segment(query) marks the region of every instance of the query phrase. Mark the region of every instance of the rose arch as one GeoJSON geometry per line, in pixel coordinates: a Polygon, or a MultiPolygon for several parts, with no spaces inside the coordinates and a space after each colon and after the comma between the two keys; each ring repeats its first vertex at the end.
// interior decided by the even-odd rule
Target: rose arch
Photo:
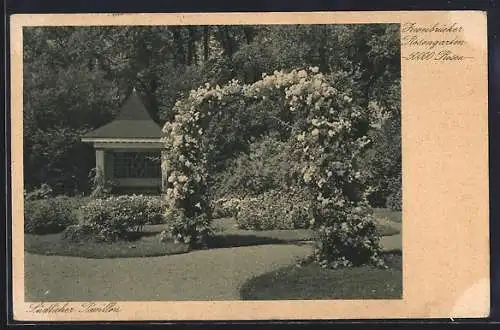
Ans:
{"type": "Polygon", "coordinates": [[[235,100],[247,104],[268,98],[279,99],[287,113],[281,120],[286,121],[298,115],[306,122],[292,127],[291,136],[294,153],[300,165],[300,184],[308,189],[312,204],[312,224],[315,231],[315,259],[323,265],[331,267],[348,266],[368,262],[382,265],[378,236],[365,197],[367,189],[362,183],[362,179],[356,160],[370,142],[359,126],[371,119],[368,113],[356,106],[347,91],[338,90],[327,77],[314,68],[288,72],[276,71],[271,75],[263,75],[262,79],[250,85],[246,85],[234,80],[222,86],[212,86],[208,84],[190,92],[188,96],[178,101],[174,108],[175,118],[163,127],[165,150],[162,161],[165,195],[169,208],[168,214],[175,222],[171,234],[187,242],[204,237],[203,228],[211,222],[211,210],[207,192],[208,172],[207,168],[212,150],[203,138],[207,126],[218,112],[225,111],[226,104],[235,100]],[[358,187],[356,196],[349,192],[349,187],[358,187]]]}

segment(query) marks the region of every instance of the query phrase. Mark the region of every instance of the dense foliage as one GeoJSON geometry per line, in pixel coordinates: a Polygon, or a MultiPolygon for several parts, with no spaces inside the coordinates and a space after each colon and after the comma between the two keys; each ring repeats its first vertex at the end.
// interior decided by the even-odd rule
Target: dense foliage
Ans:
{"type": "MultiPolygon", "coordinates": [[[[234,80],[225,85],[212,87],[208,84],[192,91],[187,98],[178,101],[174,109],[176,113],[173,121],[167,122],[164,128],[164,139],[167,152],[164,153],[163,176],[166,180],[166,198],[171,210],[178,210],[187,222],[192,222],[196,219],[208,219],[212,217],[207,186],[210,175],[209,159],[214,151],[210,139],[204,138],[204,131],[218,112],[224,112],[227,102],[237,102],[242,105],[269,98],[278,98],[285,108],[278,120],[290,128],[288,139],[291,143],[290,153],[295,163],[294,168],[300,168],[299,184],[309,190],[304,202],[309,200],[314,204],[306,206],[304,213],[312,212],[312,221],[319,229],[326,228],[322,235],[318,236],[316,257],[334,267],[356,264],[360,258],[365,262],[381,262],[377,233],[366,228],[375,228],[367,210],[365,180],[359,168],[358,161],[370,142],[367,134],[369,125],[382,121],[381,113],[364,109],[353,101],[349,89],[342,90],[340,86],[320,72],[318,67],[312,67],[307,70],[275,71],[273,75],[263,75],[262,79],[252,84],[246,85],[234,80]],[[346,248],[339,247],[336,230],[339,223],[347,223],[350,229],[354,227],[364,245],[360,246],[351,240],[342,243],[346,248]]],[[[277,216],[255,213],[276,221],[277,216]]]]}
{"type": "Polygon", "coordinates": [[[237,207],[235,218],[239,228],[257,230],[294,229],[308,228],[313,218],[311,203],[306,193],[297,189],[291,190],[273,190],[267,191],[255,197],[248,197],[240,200],[237,207]]]}
{"type": "Polygon", "coordinates": [[[159,198],[136,195],[126,196],[110,197],[102,199],[93,199],[88,203],[79,209],[80,216],[79,223],[67,229],[65,234],[66,238],[77,241],[83,239],[87,239],[99,241],[110,242],[118,240],[128,239],[135,233],[141,232],[146,224],[153,224],[164,223],[163,215],[164,211],[163,201],[159,198]]]}
{"type": "Polygon", "coordinates": [[[295,171],[290,167],[295,163],[290,154],[291,150],[290,143],[282,141],[275,137],[267,136],[250,144],[248,148],[248,152],[240,154],[224,171],[214,174],[215,178],[212,187],[212,193],[215,199],[226,198],[230,196],[234,197],[257,196],[267,191],[286,188],[293,185],[295,171]]]}
{"type": "Polygon", "coordinates": [[[395,210],[400,210],[401,200],[402,195],[401,186],[402,161],[401,156],[401,118],[398,111],[392,111],[388,113],[388,118],[381,124],[379,128],[375,129],[370,132],[371,146],[366,151],[361,160],[360,165],[364,175],[372,188],[372,190],[368,197],[372,205],[378,207],[389,207],[395,210]]]}
{"type": "Polygon", "coordinates": [[[53,196],[53,190],[49,185],[44,183],[39,187],[29,192],[25,189],[24,192],[24,200],[30,201],[33,200],[45,199],[49,198],[53,196]]]}
{"type": "Polygon", "coordinates": [[[401,172],[398,177],[397,175],[395,178],[391,178],[391,179],[388,184],[388,191],[391,191],[390,192],[386,200],[386,207],[392,210],[402,211],[402,192],[401,183],[402,179],[401,176],[401,172]]]}
{"type": "Polygon", "coordinates": [[[315,259],[322,267],[334,268],[356,266],[364,264],[371,264],[377,266],[385,266],[382,257],[381,250],[379,244],[379,235],[376,228],[374,220],[367,208],[358,206],[344,209],[327,210],[328,214],[328,218],[320,218],[320,221],[314,223],[316,239],[316,248],[315,259]]]}
{"type": "Polygon", "coordinates": [[[212,211],[212,216],[214,219],[221,218],[232,217],[236,217],[241,199],[237,197],[228,197],[212,200],[211,199],[210,207],[212,211]]]}
{"type": "Polygon", "coordinates": [[[55,198],[33,199],[35,200],[25,199],[24,208],[24,232],[32,234],[48,234],[61,232],[69,226],[77,222],[76,211],[80,205],[80,201],[74,198],[60,197],[55,197],[55,198]]]}
{"type": "MultiPolygon", "coordinates": [[[[133,88],[137,89],[153,117],[161,121],[173,119],[176,100],[188,95],[190,90],[206,83],[224,85],[234,78],[248,85],[260,79],[263,73],[314,66],[342,86],[342,90],[352,94],[353,102],[365,108],[371,103],[399,117],[399,75],[400,69],[398,25],[362,25],[210,26],[44,27],[24,28],[24,163],[26,189],[30,191],[45,183],[50,185],[56,194],[65,193],[90,192],[88,173],[94,166],[92,147],[78,141],[82,134],[109,121],[133,88]]],[[[213,143],[219,150],[210,161],[215,170],[221,171],[231,164],[231,157],[247,151],[247,138],[255,133],[265,134],[273,129],[286,138],[286,128],[272,117],[279,117],[283,103],[275,97],[242,106],[227,99],[226,111],[217,113],[220,118],[205,129],[207,136],[220,137],[213,143]]],[[[384,204],[388,194],[385,187],[380,187],[380,204],[384,204]]],[[[384,182],[390,171],[383,171],[375,181],[384,182]]],[[[395,150],[383,149],[384,155],[393,155],[395,150]]],[[[393,131],[394,136],[399,138],[399,131],[393,131]]]]}
{"type": "Polygon", "coordinates": [[[161,241],[172,240],[176,243],[183,243],[193,247],[202,247],[206,246],[207,240],[213,233],[213,229],[211,224],[211,220],[207,215],[201,214],[194,217],[186,217],[182,211],[183,210],[175,210],[167,212],[167,229],[161,233],[161,241]]]}
{"type": "Polygon", "coordinates": [[[88,177],[94,164],[92,148],[80,142],[80,135],[109,121],[135,86],[155,120],[164,123],[163,173],[167,211],[160,216],[157,207],[138,197],[97,199],[82,208],[82,222],[67,229],[67,236],[74,239],[89,235],[106,242],[124,238],[131,232],[140,231],[145,223],[163,218],[170,225],[161,237],[195,245],[204,243],[210,234],[214,208],[220,200],[222,213],[235,214],[250,228],[305,226],[304,215],[317,232],[316,258],[320,264],[331,267],[348,266],[366,262],[381,264],[378,236],[368,209],[370,205],[401,208],[400,77],[399,29],[397,25],[363,25],[226,26],[76,27],[41,27],[24,29],[24,121],[25,187],[28,194],[46,183],[54,193],[76,194],[93,190],[96,196],[106,196],[100,189],[99,175],[88,177]],[[302,202],[292,206],[280,194],[295,188],[301,190],[302,202]],[[280,210],[272,210],[271,199],[283,206],[280,210]],[[292,214],[289,218],[282,219],[285,212],[292,214]],[[262,219],[251,219],[254,214],[262,219]]]}

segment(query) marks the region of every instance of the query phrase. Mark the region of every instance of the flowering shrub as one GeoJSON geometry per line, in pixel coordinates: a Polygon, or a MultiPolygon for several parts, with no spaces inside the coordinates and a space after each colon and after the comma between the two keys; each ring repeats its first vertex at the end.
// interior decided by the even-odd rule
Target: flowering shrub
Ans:
{"type": "Polygon", "coordinates": [[[177,102],[174,108],[176,113],[174,121],[166,123],[163,129],[165,142],[167,151],[163,152],[163,167],[166,190],[166,198],[171,208],[182,210],[185,216],[192,218],[206,213],[208,206],[206,191],[207,169],[207,157],[209,146],[202,145],[202,137],[210,117],[217,108],[216,100],[220,101],[231,96],[241,95],[242,88],[237,81],[233,80],[223,88],[217,87],[213,89],[208,85],[192,91],[186,99],[177,102]]]}
{"type": "Polygon", "coordinates": [[[175,211],[169,212],[167,219],[168,229],[162,232],[160,236],[163,242],[168,238],[173,239],[175,243],[184,243],[194,247],[204,246],[206,243],[208,238],[212,235],[213,231],[210,219],[205,215],[200,215],[191,218],[185,216],[181,211],[175,211]]]}
{"type": "Polygon", "coordinates": [[[307,197],[301,192],[292,190],[288,191],[276,190],[272,190],[255,197],[250,197],[242,199],[239,203],[236,216],[236,221],[239,227],[243,229],[262,230],[285,229],[296,229],[309,227],[312,218],[311,207],[311,203],[307,197]]]}
{"type": "Polygon", "coordinates": [[[69,226],[64,230],[62,238],[67,241],[76,242],[97,241],[99,236],[95,233],[95,227],[89,224],[79,223],[81,224],[74,224],[69,226]]]}
{"type": "Polygon", "coordinates": [[[344,210],[330,210],[322,216],[329,217],[314,223],[316,240],[315,251],[315,259],[323,267],[337,268],[355,266],[368,263],[381,267],[385,266],[383,259],[381,257],[381,249],[379,245],[379,236],[376,229],[374,220],[366,208],[357,207],[344,210]]]}
{"type": "Polygon", "coordinates": [[[142,196],[140,195],[134,195],[130,196],[125,196],[111,197],[103,199],[95,199],[80,208],[81,218],[77,228],[72,228],[67,237],[75,238],[85,236],[84,233],[92,233],[95,240],[102,241],[114,241],[120,239],[127,239],[132,232],[141,232],[145,224],[163,222],[164,212],[164,204],[161,199],[142,196]]]}
{"type": "Polygon", "coordinates": [[[66,197],[55,197],[36,200],[32,200],[26,199],[24,206],[24,230],[26,233],[39,234],[45,234],[61,232],[67,227],[77,222],[74,210],[77,208],[74,200],[66,197]]]}
{"type": "Polygon", "coordinates": [[[166,191],[166,199],[171,209],[179,211],[180,222],[188,222],[200,218],[210,223],[211,215],[207,194],[207,183],[208,179],[207,160],[214,148],[203,139],[204,131],[214,114],[224,108],[225,104],[238,99],[245,104],[269,98],[277,98],[283,101],[285,111],[278,120],[290,128],[291,154],[300,165],[300,184],[308,190],[315,210],[314,219],[324,230],[322,235],[318,235],[318,246],[316,254],[319,261],[334,265],[334,260],[344,263],[355,264],[357,254],[368,254],[368,260],[381,261],[378,252],[378,241],[371,239],[371,231],[355,230],[360,240],[368,239],[371,243],[365,246],[353,243],[352,248],[360,248],[358,252],[345,249],[335,233],[339,223],[366,216],[364,228],[369,228],[372,221],[367,212],[366,194],[361,190],[360,198],[352,198],[347,191],[350,186],[361,186],[362,176],[357,167],[357,160],[370,141],[362,128],[376,116],[376,111],[362,111],[349,95],[316,68],[306,70],[277,71],[250,85],[244,85],[234,80],[223,86],[212,87],[208,84],[192,91],[188,97],[177,102],[174,108],[176,114],[173,121],[166,124],[163,129],[165,146],[163,168],[166,191]],[[335,210],[332,214],[324,210],[335,210]]]}

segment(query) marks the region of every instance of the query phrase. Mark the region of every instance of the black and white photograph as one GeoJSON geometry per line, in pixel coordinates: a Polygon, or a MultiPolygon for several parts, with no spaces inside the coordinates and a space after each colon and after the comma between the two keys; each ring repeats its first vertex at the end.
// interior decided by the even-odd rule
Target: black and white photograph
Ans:
{"type": "Polygon", "coordinates": [[[57,26],[23,27],[24,272],[26,302],[105,301],[161,301],[402,299],[401,53],[400,24],[282,24],[274,25],[57,26]]]}
{"type": "Polygon", "coordinates": [[[19,322],[160,321],[347,320],[486,317],[490,312],[488,48],[486,12],[476,11],[428,11],[340,12],[15,14],[10,17],[10,95],[7,125],[10,130],[9,149],[9,253],[12,259],[11,277],[12,319],[19,322]]]}

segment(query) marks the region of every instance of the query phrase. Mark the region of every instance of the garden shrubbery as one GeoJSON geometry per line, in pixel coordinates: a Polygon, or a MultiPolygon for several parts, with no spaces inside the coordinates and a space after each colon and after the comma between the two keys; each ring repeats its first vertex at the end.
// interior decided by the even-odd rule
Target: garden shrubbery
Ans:
{"type": "Polygon", "coordinates": [[[366,195],[369,190],[365,185],[368,176],[361,169],[358,162],[372,142],[368,135],[370,124],[384,122],[385,112],[365,111],[365,105],[357,101],[352,91],[352,80],[333,79],[319,72],[318,66],[306,69],[275,72],[250,85],[244,85],[235,79],[222,86],[201,86],[176,103],[174,120],[166,123],[163,130],[165,146],[169,151],[163,160],[163,174],[167,179],[165,196],[171,208],[180,211],[180,221],[200,218],[209,220],[211,216],[210,197],[210,175],[214,173],[209,165],[216,150],[213,143],[206,136],[206,130],[221,111],[225,110],[227,104],[251,105],[260,100],[272,99],[283,105],[271,116],[286,129],[278,135],[278,140],[287,141],[281,146],[267,137],[261,145],[260,157],[250,137],[247,141],[251,152],[246,160],[244,155],[240,163],[236,162],[237,175],[234,184],[224,183],[231,188],[242,185],[251,192],[255,192],[257,196],[231,191],[217,197],[244,197],[238,206],[237,221],[243,227],[258,229],[281,228],[295,228],[306,226],[309,218],[319,233],[315,255],[317,262],[332,267],[348,266],[362,263],[383,264],[375,224],[369,213],[366,195]],[[297,183],[309,193],[296,199],[284,193],[286,187],[294,187],[297,183]],[[276,161],[277,168],[267,167],[268,155],[288,156],[276,161]],[[275,176],[278,187],[268,186],[275,176]],[[267,168],[271,169],[270,173],[264,173],[267,168]]]}
{"type": "Polygon", "coordinates": [[[236,216],[236,221],[239,227],[243,229],[262,230],[287,229],[296,229],[309,227],[312,216],[311,209],[311,202],[303,192],[298,190],[270,190],[256,197],[250,197],[239,200],[236,216]]]}
{"type": "Polygon", "coordinates": [[[212,195],[215,200],[212,204],[212,214],[214,218],[234,217],[238,215],[240,203],[244,208],[240,211],[241,219],[241,228],[252,229],[258,229],[262,227],[259,223],[266,225],[262,226],[269,229],[290,228],[296,228],[293,224],[285,225],[283,220],[277,218],[278,214],[271,215],[270,210],[280,205],[287,209],[291,206],[282,202],[283,198],[279,195],[286,194],[300,204],[304,205],[305,201],[301,200],[296,191],[289,188],[291,186],[297,187],[297,163],[291,156],[290,143],[281,141],[275,133],[257,140],[249,145],[249,153],[244,153],[238,156],[228,168],[217,176],[216,182],[212,188],[212,195]],[[258,203],[259,212],[264,214],[266,220],[250,219],[256,215],[257,209],[251,210],[258,203]],[[279,221],[284,223],[273,225],[272,221],[279,221]],[[255,226],[249,223],[255,221],[255,226]]]}
{"type": "Polygon", "coordinates": [[[233,217],[237,215],[239,204],[241,200],[240,198],[221,198],[212,202],[212,217],[216,219],[218,218],[233,217]]]}
{"type": "Polygon", "coordinates": [[[37,199],[35,200],[25,199],[24,212],[25,225],[24,228],[25,233],[36,234],[44,234],[57,233],[62,231],[67,227],[77,222],[75,210],[78,208],[80,202],[77,198],[59,197],[51,198],[37,199]]]}
{"type": "Polygon", "coordinates": [[[175,210],[167,212],[166,220],[169,228],[161,233],[161,240],[164,241],[170,239],[174,240],[175,243],[184,243],[194,247],[202,247],[206,245],[208,239],[213,233],[213,229],[211,223],[211,219],[204,214],[193,217],[186,217],[184,213],[180,210],[175,210]]]}
{"type": "Polygon", "coordinates": [[[399,173],[399,175],[394,178],[391,178],[388,183],[389,190],[392,192],[388,195],[386,203],[386,207],[392,210],[399,211],[403,210],[402,209],[402,188],[401,179],[402,181],[401,173],[399,173]]]}
{"type": "Polygon", "coordinates": [[[364,264],[371,264],[377,266],[384,266],[384,262],[381,256],[381,249],[379,245],[380,237],[376,228],[374,219],[367,208],[359,207],[355,207],[347,211],[327,209],[323,210],[316,215],[316,222],[313,226],[315,229],[316,240],[315,259],[322,267],[335,268],[357,266],[364,264]]]}
{"type": "Polygon", "coordinates": [[[138,195],[126,196],[111,197],[103,199],[95,199],[84,205],[79,210],[80,218],[78,224],[69,228],[65,233],[65,238],[77,241],[82,240],[91,240],[111,242],[121,239],[129,239],[132,234],[142,232],[144,225],[149,224],[156,224],[164,222],[164,202],[159,198],[149,197],[138,195]]]}
{"type": "Polygon", "coordinates": [[[372,142],[371,146],[360,159],[360,162],[363,174],[367,182],[371,187],[371,193],[367,196],[372,207],[387,207],[393,210],[401,210],[401,189],[402,191],[401,176],[402,171],[401,164],[401,120],[399,111],[395,112],[390,119],[389,117],[380,128],[373,128],[369,135],[372,142]]]}
{"type": "Polygon", "coordinates": [[[213,189],[216,198],[224,198],[228,196],[256,196],[270,190],[276,190],[285,188],[290,185],[293,174],[292,166],[296,163],[291,158],[290,144],[279,140],[276,136],[267,136],[250,144],[248,153],[243,153],[235,160],[231,166],[219,175],[213,189]]]}
{"type": "Polygon", "coordinates": [[[53,196],[53,189],[47,184],[41,184],[41,186],[40,187],[28,192],[29,191],[24,190],[24,199],[27,200],[32,200],[45,199],[49,198],[53,196]]]}

